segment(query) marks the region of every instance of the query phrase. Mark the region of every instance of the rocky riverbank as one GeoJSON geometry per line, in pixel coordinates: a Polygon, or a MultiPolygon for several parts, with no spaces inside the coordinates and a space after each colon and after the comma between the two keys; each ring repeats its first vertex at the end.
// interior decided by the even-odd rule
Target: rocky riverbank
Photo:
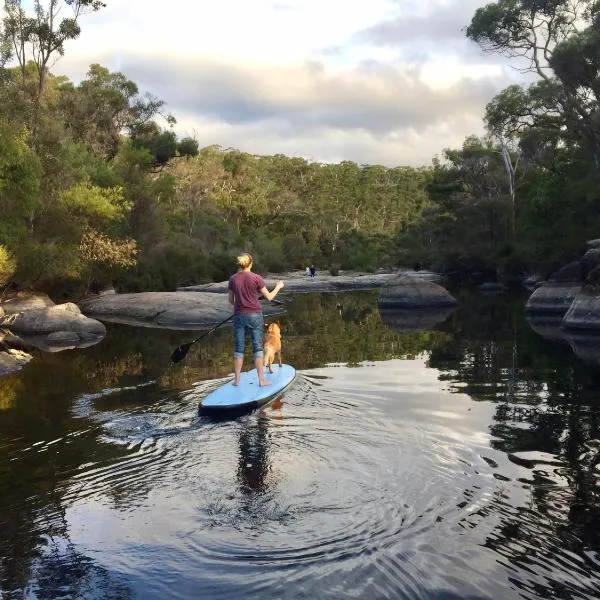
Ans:
{"type": "Polygon", "coordinates": [[[527,314],[534,319],[550,317],[554,320],[559,320],[561,329],[574,332],[596,334],[600,333],[600,238],[586,242],[587,251],[577,260],[565,265],[552,274],[547,281],[541,282],[528,299],[525,309],[527,314]]]}

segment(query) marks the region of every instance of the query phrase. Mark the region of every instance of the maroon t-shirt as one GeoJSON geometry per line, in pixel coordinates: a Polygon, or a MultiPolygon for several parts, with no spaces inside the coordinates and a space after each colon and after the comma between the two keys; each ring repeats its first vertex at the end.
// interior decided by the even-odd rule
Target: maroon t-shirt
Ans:
{"type": "Polygon", "coordinates": [[[229,278],[228,289],[233,291],[235,300],[234,305],[234,314],[261,312],[260,301],[259,302],[260,290],[266,285],[263,277],[250,271],[240,271],[229,278]]]}

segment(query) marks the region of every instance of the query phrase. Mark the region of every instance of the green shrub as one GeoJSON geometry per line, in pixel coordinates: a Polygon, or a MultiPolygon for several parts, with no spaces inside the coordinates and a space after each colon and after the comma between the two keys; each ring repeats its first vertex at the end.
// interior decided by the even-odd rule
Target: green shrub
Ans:
{"type": "Polygon", "coordinates": [[[2,285],[9,281],[14,274],[16,269],[16,261],[14,257],[4,246],[0,244],[0,285],[2,285]]]}

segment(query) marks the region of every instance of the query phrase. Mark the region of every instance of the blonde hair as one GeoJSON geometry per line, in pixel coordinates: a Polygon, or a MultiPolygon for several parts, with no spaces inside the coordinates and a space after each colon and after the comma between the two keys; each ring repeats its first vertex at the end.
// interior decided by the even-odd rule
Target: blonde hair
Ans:
{"type": "Polygon", "coordinates": [[[244,253],[237,257],[237,263],[240,268],[245,269],[252,266],[253,262],[252,256],[248,253],[244,253]]]}

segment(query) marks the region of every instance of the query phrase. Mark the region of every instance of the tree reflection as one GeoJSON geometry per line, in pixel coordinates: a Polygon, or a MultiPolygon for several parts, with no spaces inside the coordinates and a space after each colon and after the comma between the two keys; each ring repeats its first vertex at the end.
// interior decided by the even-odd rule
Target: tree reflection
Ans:
{"type": "MultiPolygon", "coordinates": [[[[600,519],[598,478],[600,423],[598,396],[600,377],[597,367],[577,359],[568,344],[549,341],[533,331],[522,314],[523,298],[460,295],[460,309],[445,317],[417,320],[425,329],[414,331],[409,314],[386,323],[377,309],[377,291],[340,294],[297,294],[279,319],[282,324],[284,361],[302,370],[334,363],[357,364],[366,360],[383,360],[428,355],[428,364],[440,371],[440,378],[475,400],[495,403],[494,419],[490,424],[491,444],[531,474],[522,482],[530,491],[531,506],[512,507],[508,498],[496,497],[501,523],[485,543],[525,566],[532,548],[521,542],[541,538],[566,546],[581,555],[582,549],[600,548],[600,519]],[[544,464],[539,455],[543,453],[553,464],[544,464]],[[551,535],[535,535],[551,527],[551,535]]],[[[111,326],[104,342],[89,348],[57,354],[35,353],[34,359],[20,371],[0,379],[0,560],[0,580],[3,591],[13,590],[15,599],[35,580],[37,597],[51,597],[63,585],[91,598],[96,587],[110,589],[114,597],[127,597],[127,589],[69,545],[63,514],[72,475],[84,464],[113,462],[126,455],[126,448],[102,441],[102,412],[145,406],[179,390],[189,390],[196,381],[223,377],[231,371],[231,329],[221,328],[192,350],[181,364],[171,368],[168,360],[174,348],[193,337],[187,332],[111,326]],[[135,388],[126,393],[108,394],[90,401],[87,414],[73,409],[80,395],[127,387],[135,388]],[[135,387],[155,380],[153,387],[135,387]]],[[[251,507],[253,498],[267,494],[273,483],[270,430],[278,413],[275,405],[266,415],[258,413],[239,430],[237,479],[241,493],[251,507]]],[[[126,509],[138,501],[149,481],[136,486],[114,488],[107,491],[116,507],[126,509]]],[[[552,553],[550,546],[538,551],[552,553]]]]}
{"type": "MultiPolygon", "coordinates": [[[[486,545],[528,571],[532,556],[553,556],[557,547],[570,549],[580,556],[588,549],[600,550],[600,509],[597,465],[600,461],[600,405],[598,399],[600,372],[594,364],[586,363],[577,358],[567,344],[550,341],[535,333],[524,318],[522,298],[497,298],[492,301],[477,297],[463,297],[459,314],[444,328],[454,334],[448,343],[432,350],[428,364],[440,370],[445,381],[458,384],[455,390],[469,394],[475,401],[489,401],[496,404],[494,419],[490,426],[492,447],[507,453],[511,461],[530,471],[530,477],[522,482],[530,491],[531,506],[518,507],[512,518],[507,515],[515,510],[507,502],[497,499],[501,524],[487,540],[486,545]]],[[[544,594],[559,593],[550,585],[542,590],[544,594]]],[[[580,591],[589,594],[592,588],[583,586],[580,591]]],[[[560,597],[574,597],[561,589],[560,597]]]]}

